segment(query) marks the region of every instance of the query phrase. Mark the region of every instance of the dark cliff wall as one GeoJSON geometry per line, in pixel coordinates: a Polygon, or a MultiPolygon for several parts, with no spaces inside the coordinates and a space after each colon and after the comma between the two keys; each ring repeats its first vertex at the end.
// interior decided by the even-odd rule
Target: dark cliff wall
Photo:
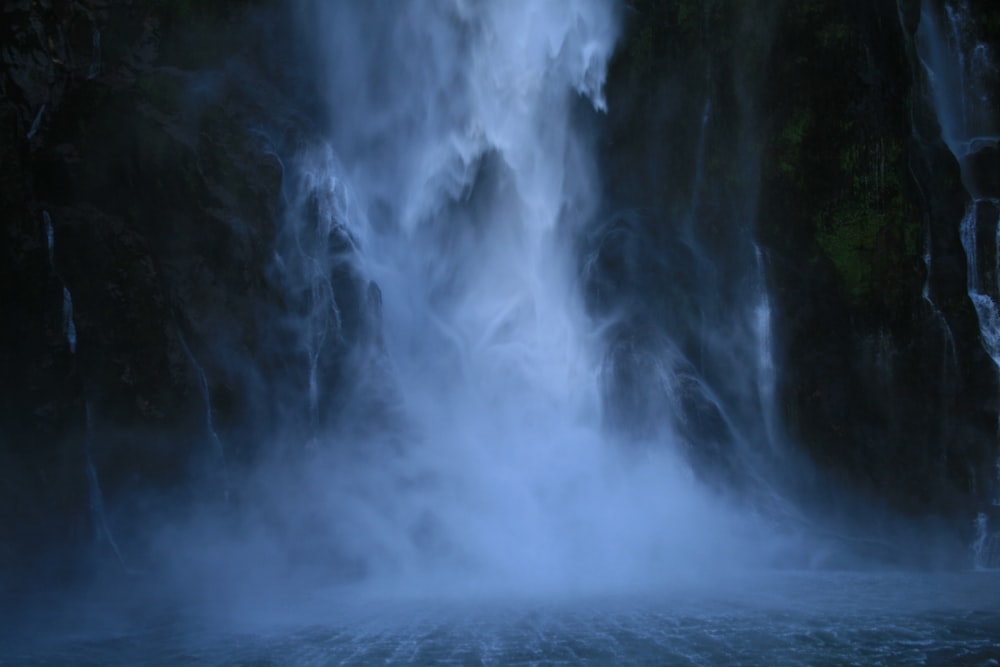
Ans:
{"type": "MultiPolygon", "coordinates": [[[[687,322],[706,315],[684,301],[684,294],[705,293],[705,280],[723,308],[745,308],[752,293],[738,286],[752,279],[747,250],[756,241],[764,257],[772,309],[778,407],[788,440],[804,450],[837,488],[858,490],[908,513],[967,512],[986,505],[995,492],[997,445],[997,371],[981,345],[976,314],[966,293],[966,265],[958,229],[967,201],[957,163],[941,140],[914,42],[920,11],[919,1],[746,3],[718,1],[662,3],[631,1],[627,35],[611,71],[609,128],[606,144],[609,196],[616,205],[645,211],[635,261],[646,262],[641,308],[668,328],[679,312],[687,322]],[[711,102],[706,133],[701,126],[706,99],[711,102]]],[[[975,4],[984,39],[995,39],[995,10],[975,4]]],[[[693,361],[701,330],[682,333],[693,361]]],[[[697,360],[710,378],[727,372],[697,360]]]]}
{"type": "MultiPolygon", "coordinates": [[[[0,83],[0,200],[6,232],[0,237],[0,361],[0,569],[10,573],[39,563],[37,556],[51,548],[66,565],[90,548],[107,551],[108,541],[95,511],[95,480],[102,490],[110,528],[128,536],[157,508],[182,505],[194,496],[221,500],[228,475],[277,438],[276,423],[295,429],[308,423],[306,400],[309,360],[293,325],[304,300],[273,262],[288,207],[284,160],[315,141],[317,122],[298,63],[306,56],[290,37],[290,12],[264,2],[193,3],[104,1],[30,2],[5,3],[0,39],[4,66],[0,83]],[[71,295],[75,351],[68,340],[64,288],[71,295]],[[46,224],[51,224],[53,244],[50,256],[46,224]]],[[[366,287],[348,267],[331,277],[346,318],[363,323],[366,287]]],[[[321,356],[329,382],[318,389],[325,402],[345,371],[345,351],[358,326],[327,343],[321,356]]]]}
{"type": "Polygon", "coordinates": [[[759,235],[773,252],[772,279],[784,344],[783,406],[790,431],[820,462],[907,511],[952,510],[985,502],[992,493],[996,447],[996,371],[981,345],[975,313],[966,294],[966,266],[957,228],[966,204],[956,163],[940,139],[913,44],[917,7],[884,3],[800,3],[784,13],[768,68],[771,76],[761,105],[772,110],[773,133],[767,157],[759,223],[759,235]],[[929,274],[922,256],[929,250],[929,274]]]}
{"type": "MultiPolygon", "coordinates": [[[[608,215],[583,242],[588,303],[595,316],[619,318],[609,340],[608,386],[623,397],[610,419],[642,439],[667,418],[683,432],[699,470],[738,485],[743,467],[788,465],[780,449],[763,455],[753,444],[772,438],[805,452],[840,489],[859,490],[910,513],[969,512],[995,493],[997,394],[995,369],[980,344],[975,312],[968,301],[958,223],[967,201],[958,166],[942,142],[914,50],[919,2],[634,1],[626,4],[627,29],[608,80],[609,116],[599,126],[608,215]],[[751,300],[761,298],[767,280],[777,375],[777,426],[765,414],[767,393],[742,368],[754,354],[745,341],[751,300]],[[658,372],[672,377],[670,388],[656,384],[658,372]]],[[[295,39],[289,8],[265,2],[21,1],[6,2],[0,32],[0,206],[5,220],[0,253],[0,571],[17,572],[53,546],[62,564],[103,542],[94,515],[88,459],[104,494],[111,527],[127,536],[151,509],[222,497],[228,472],[253,462],[264,448],[337,423],[338,386],[353,386],[367,370],[350,352],[377,332],[378,292],[351,267],[352,238],[336,223],[332,237],[319,237],[322,193],[302,191],[289,162],[322,135],[321,96],[313,93],[308,48],[295,39]],[[317,349],[301,325],[316,308],[312,277],[290,274],[274,257],[322,243],[341,322],[317,349]],[[75,350],[67,342],[64,289],[72,296],[75,350]],[[318,363],[320,411],[310,409],[309,373],[318,363]],[[55,239],[49,256],[46,221],[55,239]]],[[[1000,11],[984,0],[970,3],[986,41],[1000,46],[1000,11]]]]}

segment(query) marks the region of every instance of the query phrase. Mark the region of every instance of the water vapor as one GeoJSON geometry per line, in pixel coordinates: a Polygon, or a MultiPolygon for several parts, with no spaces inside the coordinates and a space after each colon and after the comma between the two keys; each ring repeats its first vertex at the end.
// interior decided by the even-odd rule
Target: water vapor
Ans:
{"type": "Polygon", "coordinates": [[[260,478],[260,496],[275,499],[258,526],[283,524],[287,541],[306,540],[314,560],[386,590],[471,592],[594,591],[645,586],[763,562],[775,543],[759,540],[765,524],[704,490],[681,457],[670,430],[639,446],[623,441],[605,420],[604,325],[586,313],[574,239],[594,221],[601,206],[594,140],[578,118],[605,111],[604,76],[619,33],[619,8],[612,2],[589,0],[490,3],[428,0],[389,7],[367,3],[303,3],[298,9],[317,43],[318,72],[329,110],[328,143],[296,155],[298,175],[283,233],[289,240],[279,258],[290,287],[307,307],[299,327],[311,363],[309,397],[314,428],[308,462],[283,475],[272,465],[260,478]],[[332,408],[317,388],[327,339],[343,333],[342,300],[356,299],[333,276],[346,261],[360,282],[368,281],[366,314],[369,330],[352,353],[360,370],[341,393],[337,423],[324,426],[319,415],[332,408]]]}

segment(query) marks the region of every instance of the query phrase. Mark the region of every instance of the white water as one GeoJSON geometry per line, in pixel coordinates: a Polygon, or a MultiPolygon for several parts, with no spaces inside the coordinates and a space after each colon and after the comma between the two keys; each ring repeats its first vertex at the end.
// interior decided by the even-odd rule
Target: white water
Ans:
{"type": "Polygon", "coordinates": [[[968,207],[960,225],[960,233],[967,260],[967,279],[968,295],[974,306],[978,316],[982,345],[1000,372],[1000,310],[993,295],[998,293],[998,286],[981,285],[979,271],[979,261],[992,261],[995,265],[1000,259],[1000,254],[990,258],[979,259],[976,242],[978,213],[980,200],[974,200],[968,207]]]}
{"type": "Polygon", "coordinates": [[[754,308],[754,333],[756,341],[756,368],[757,388],[761,412],[768,442],[773,445],[779,441],[778,425],[778,416],[775,409],[775,389],[777,377],[773,354],[772,327],[772,311],[765,279],[765,269],[763,256],[759,248],[755,244],[756,276],[756,304],[754,308]]]}
{"type": "MultiPolygon", "coordinates": [[[[324,410],[315,374],[328,337],[339,333],[338,298],[328,277],[341,258],[328,250],[330,239],[346,233],[359,248],[361,271],[379,285],[383,299],[384,350],[376,361],[388,369],[403,424],[383,442],[347,443],[330,434],[331,464],[319,453],[307,480],[295,479],[297,489],[332,528],[332,541],[375,580],[399,589],[540,591],[643,587],[761,562],[777,545],[759,520],[735,510],[700,486],[666,434],[644,448],[628,447],[603,429],[600,372],[605,353],[599,324],[586,317],[575,271],[574,237],[597,213],[599,186],[592,145],[575,118],[604,111],[603,80],[617,36],[617,7],[606,0],[486,3],[423,0],[380,12],[362,3],[307,3],[303,10],[310,25],[322,34],[322,59],[331,117],[330,145],[305,152],[299,159],[304,193],[320,192],[318,224],[294,205],[285,234],[295,240],[279,257],[290,281],[314,295],[302,324],[310,357],[310,411],[324,410]]],[[[765,301],[755,318],[766,348],[768,309],[765,301]]],[[[762,370],[766,372],[770,357],[762,349],[762,370]]]]}
{"type": "MultiPolygon", "coordinates": [[[[939,24],[929,2],[925,0],[918,32],[918,47],[933,96],[933,105],[942,130],[942,137],[961,166],[963,183],[972,198],[959,225],[961,241],[967,258],[967,292],[977,314],[983,347],[994,363],[1000,378],[1000,246],[1000,225],[997,229],[991,257],[980,257],[977,241],[980,210],[991,205],[998,211],[998,200],[977,194],[968,159],[980,148],[996,144],[1000,133],[1000,107],[995,84],[999,81],[995,55],[975,36],[975,23],[966,0],[954,0],[945,4],[946,27],[939,24]],[[983,284],[980,266],[989,262],[998,281],[993,285],[983,284]]],[[[981,512],[976,519],[977,537],[973,546],[977,566],[994,563],[1000,554],[992,554],[983,546],[1000,539],[1000,530],[990,528],[987,515],[981,512]]],[[[1000,457],[998,457],[993,504],[1000,505],[1000,457]]]]}

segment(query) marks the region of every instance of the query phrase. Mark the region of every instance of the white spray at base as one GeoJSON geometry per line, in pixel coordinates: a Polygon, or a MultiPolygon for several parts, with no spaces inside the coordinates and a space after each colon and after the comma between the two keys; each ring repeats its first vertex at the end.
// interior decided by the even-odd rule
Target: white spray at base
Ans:
{"type": "MultiPolygon", "coordinates": [[[[332,433],[327,453],[314,455],[306,477],[295,476],[296,496],[288,497],[276,475],[269,478],[291,513],[308,506],[310,527],[318,515],[330,532],[331,548],[360,564],[368,578],[393,589],[538,592],[650,586],[759,563],[776,544],[758,519],[736,511],[701,487],[668,440],[629,447],[603,429],[600,376],[604,353],[600,325],[587,318],[575,269],[574,235],[597,213],[599,186],[591,142],[578,119],[604,110],[603,81],[619,28],[614,2],[590,0],[487,3],[448,0],[395,4],[390,12],[366,3],[311,3],[305,8],[310,24],[322,34],[322,64],[331,117],[330,146],[334,160],[322,149],[303,157],[306,172],[333,170],[326,180],[346,189],[350,204],[336,215],[359,245],[361,271],[379,285],[383,298],[384,362],[391,372],[404,424],[382,442],[345,443],[332,433]]],[[[292,216],[287,225],[311,225],[292,216]]]]}

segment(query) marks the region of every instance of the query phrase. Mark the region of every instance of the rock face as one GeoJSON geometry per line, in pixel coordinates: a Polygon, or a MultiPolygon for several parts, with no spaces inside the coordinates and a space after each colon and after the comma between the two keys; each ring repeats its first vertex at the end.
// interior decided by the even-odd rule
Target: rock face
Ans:
{"type": "Polygon", "coordinates": [[[0,394],[0,569],[17,572],[53,547],[62,570],[101,540],[102,520],[123,535],[133,534],[142,514],[195,495],[222,498],[226,468],[247,463],[271,438],[275,412],[306,414],[310,356],[322,359],[329,373],[316,391],[326,404],[349,368],[345,353],[369,317],[368,286],[347,265],[328,277],[351,328],[319,349],[306,350],[295,329],[273,324],[294,317],[302,302],[273,258],[283,250],[284,219],[307,212],[287,209],[283,160],[295,155],[316,127],[304,103],[292,101],[302,83],[287,64],[305,56],[289,46],[287,13],[260,3],[142,3],[84,0],[76,2],[10,2],[3,9],[3,94],[0,100],[0,202],[7,220],[0,250],[0,296],[5,314],[0,330],[3,377],[0,394]],[[94,493],[99,491],[109,517],[96,516],[94,493]],[[71,319],[63,308],[66,295],[72,300],[71,319]],[[76,335],[72,345],[67,335],[70,322],[76,335]]]}
{"type": "MultiPolygon", "coordinates": [[[[915,42],[921,7],[919,2],[774,3],[660,2],[632,2],[630,29],[609,81],[610,114],[607,147],[609,197],[621,206],[639,206],[643,212],[633,255],[617,260],[621,266],[642,267],[634,320],[652,319],[682,345],[682,354],[710,381],[724,387],[726,369],[704,355],[705,328],[677,329],[701,319],[710,331],[724,330],[726,318],[697,303],[711,301],[730,311],[746,310],[755,290],[733,286],[754,282],[753,246],[763,255],[773,327],[778,420],[788,440],[805,450],[835,485],[863,491],[906,513],[968,512],[989,502],[996,492],[997,412],[996,371],[981,342],[975,311],[967,294],[966,261],[958,230],[968,201],[957,163],[941,138],[915,42]]],[[[993,178],[990,146],[973,159],[977,188],[990,189],[993,178]]],[[[995,10],[973,6],[986,40],[995,39],[995,10]]],[[[719,397],[731,405],[757,402],[753,392],[719,397]]],[[[708,356],[723,357],[739,343],[727,343],[708,356]]],[[[604,275],[627,275],[608,265],[604,275]]]]}
{"type": "MultiPolygon", "coordinates": [[[[354,268],[355,243],[324,185],[295,179],[295,160],[309,160],[324,123],[313,86],[309,47],[293,38],[293,11],[266,0],[198,3],[115,0],[7,1],[0,15],[0,206],[6,221],[0,256],[0,571],[22,572],[32,565],[67,572],[80,556],[107,548],[109,530],[126,537],[158,509],[225,497],[230,471],[250,465],[277,442],[306,442],[309,433],[338,427],[345,387],[371,386],[372,411],[386,392],[365,360],[379,345],[381,292],[354,268]],[[108,514],[98,517],[97,491],[108,514]]],[[[608,76],[608,118],[597,122],[608,210],[580,241],[581,273],[590,313],[610,325],[604,374],[609,426],[641,442],[670,429],[705,478],[739,489],[749,468],[782,468],[784,455],[760,444],[777,441],[818,463],[832,487],[863,492],[909,514],[952,513],[965,519],[996,495],[998,374],[981,343],[958,226],[969,200],[958,165],[942,140],[915,45],[921,2],[634,1],[626,4],[627,32],[608,76]]],[[[1000,195],[997,146],[986,142],[967,161],[966,179],[980,198],[1000,195]]],[[[984,41],[1000,47],[1000,12],[988,0],[970,2],[984,41]]],[[[978,245],[995,254],[995,210],[981,203],[978,245]]]]}
{"type": "Polygon", "coordinates": [[[909,511],[953,510],[986,498],[992,485],[988,462],[996,451],[996,374],[980,343],[976,317],[966,293],[966,266],[958,229],[966,205],[957,165],[940,139],[914,49],[912,17],[888,3],[847,3],[820,9],[803,6],[784,14],[770,65],[774,77],[767,96],[775,101],[775,136],[766,170],[760,222],[761,236],[776,255],[797,257],[794,263],[774,263],[773,281],[786,341],[782,392],[789,428],[823,465],[838,469],[874,493],[909,511]],[[816,94],[790,97],[787,92],[799,86],[818,88],[816,94]],[[809,267],[808,280],[801,280],[802,267],[809,267]]]}

